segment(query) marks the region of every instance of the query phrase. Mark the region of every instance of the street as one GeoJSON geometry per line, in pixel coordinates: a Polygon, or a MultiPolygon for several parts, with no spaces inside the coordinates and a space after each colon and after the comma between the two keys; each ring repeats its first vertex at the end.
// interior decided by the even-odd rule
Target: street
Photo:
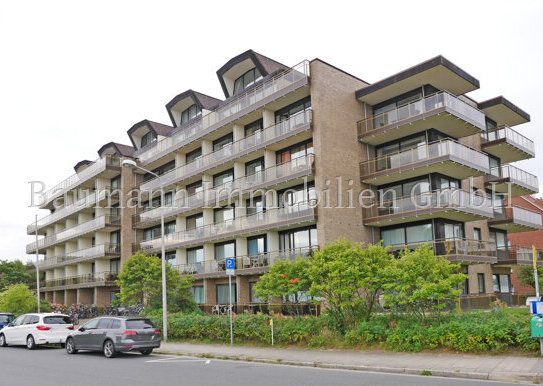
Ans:
{"type": "Polygon", "coordinates": [[[81,352],[75,355],[68,355],[63,348],[42,347],[32,351],[22,347],[0,347],[0,385],[52,385],[57,386],[62,384],[83,385],[98,385],[102,384],[115,385],[211,385],[215,384],[228,385],[313,385],[494,385],[507,385],[505,383],[424,376],[415,376],[300,367],[276,364],[265,364],[227,360],[158,355],[144,356],[137,354],[125,354],[113,359],[106,359],[99,353],[81,352]]]}

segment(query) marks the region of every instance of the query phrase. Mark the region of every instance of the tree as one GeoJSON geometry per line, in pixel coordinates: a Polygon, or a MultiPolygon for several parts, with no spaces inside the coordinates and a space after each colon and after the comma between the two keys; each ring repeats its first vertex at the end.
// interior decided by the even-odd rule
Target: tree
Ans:
{"type": "MultiPolygon", "coordinates": [[[[116,283],[121,289],[118,300],[119,304],[128,305],[140,304],[152,309],[158,309],[162,307],[162,274],[161,259],[156,256],[149,256],[143,253],[138,252],[125,262],[123,266],[116,283]]],[[[188,276],[183,276],[179,271],[175,270],[168,264],[166,266],[166,275],[168,306],[169,311],[173,312],[188,311],[194,311],[197,307],[190,289],[193,283],[193,278],[188,276]]]]}
{"type": "Polygon", "coordinates": [[[401,311],[412,312],[424,317],[427,312],[433,310],[441,311],[446,305],[444,301],[452,301],[458,297],[461,291],[460,286],[468,276],[458,272],[461,264],[454,264],[442,257],[435,257],[431,246],[425,245],[411,251],[406,249],[400,253],[400,257],[389,268],[389,276],[391,280],[385,286],[386,291],[385,298],[386,305],[401,311]]]}
{"type": "MultiPolygon", "coordinates": [[[[36,294],[32,291],[30,291],[26,284],[14,284],[7,287],[4,291],[0,293],[0,309],[3,312],[10,312],[17,315],[32,312],[36,312],[37,308],[37,301],[36,294]]],[[[41,299],[40,306],[42,312],[50,311],[51,309],[47,301],[41,299]]]]}
{"type": "MultiPolygon", "coordinates": [[[[529,266],[521,266],[518,271],[518,277],[522,285],[527,286],[535,287],[534,270],[531,265],[529,266]]],[[[539,288],[543,290],[543,270],[538,269],[539,288]]]]}
{"type": "Polygon", "coordinates": [[[27,283],[33,278],[27,271],[28,268],[19,260],[12,261],[0,260],[0,290],[14,284],[27,283]]]}
{"type": "Polygon", "coordinates": [[[308,277],[311,282],[310,291],[311,295],[324,298],[328,312],[335,321],[339,329],[343,331],[348,327],[354,325],[359,318],[369,320],[377,302],[379,293],[389,281],[387,268],[392,264],[394,257],[389,251],[380,244],[374,245],[369,245],[365,248],[359,243],[354,244],[344,239],[340,239],[335,242],[328,244],[310,258],[308,272],[308,277]]]}

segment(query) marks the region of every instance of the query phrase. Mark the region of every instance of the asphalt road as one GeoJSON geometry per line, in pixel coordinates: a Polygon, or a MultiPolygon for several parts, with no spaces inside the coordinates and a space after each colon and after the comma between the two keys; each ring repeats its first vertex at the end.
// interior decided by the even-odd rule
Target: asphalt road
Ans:
{"type": "Polygon", "coordinates": [[[81,352],[75,355],[68,355],[64,349],[43,347],[30,351],[23,347],[0,347],[0,385],[7,385],[90,385],[223,385],[312,385],[455,385],[482,385],[504,385],[506,383],[488,382],[427,376],[413,376],[289,366],[277,364],[262,364],[227,360],[153,355],[145,357],[140,354],[124,354],[112,359],[106,359],[99,353],[81,352]]]}

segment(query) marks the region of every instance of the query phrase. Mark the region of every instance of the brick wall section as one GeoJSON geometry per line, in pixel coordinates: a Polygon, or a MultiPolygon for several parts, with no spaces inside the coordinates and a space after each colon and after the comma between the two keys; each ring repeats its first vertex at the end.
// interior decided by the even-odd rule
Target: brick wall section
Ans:
{"type": "Polygon", "coordinates": [[[121,189],[122,193],[121,202],[121,264],[123,263],[132,256],[132,245],[134,241],[134,231],[132,227],[132,218],[135,213],[135,208],[129,208],[127,204],[129,204],[131,200],[131,195],[128,193],[135,187],[135,175],[131,169],[126,168],[122,168],[121,173],[121,189]]]}

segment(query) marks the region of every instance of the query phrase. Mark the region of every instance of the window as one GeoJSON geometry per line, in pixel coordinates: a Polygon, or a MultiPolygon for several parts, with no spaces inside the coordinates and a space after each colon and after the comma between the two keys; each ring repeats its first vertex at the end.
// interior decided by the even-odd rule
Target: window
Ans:
{"type": "Polygon", "coordinates": [[[99,329],[110,329],[112,323],[112,319],[108,318],[101,318],[98,323],[96,328],[99,329]]]}
{"type": "Polygon", "coordinates": [[[262,195],[257,197],[253,197],[249,199],[246,200],[246,215],[249,216],[258,213],[266,212],[265,211],[262,195]]]}
{"type": "Polygon", "coordinates": [[[176,251],[170,251],[165,253],[165,258],[167,263],[171,265],[176,265],[177,261],[176,256],[176,251]]]}
{"type": "Polygon", "coordinates": [[[229,134],[224,136],[214,141],[213,142],[213,151],[217,151],[223,148],[232,144],[233,142],[233,134],[231,133],[229,134]]]}
{"type": "Polygon", "coordinates": [[[510,278],[510,274],[493,274],[493,288],[495,293],[507,293],[511,292],[510,278]]]}
{"type": "Polygon", "coordinates": [[[141,145],[140,147],[142,148],[154,141],[156,138],[153,134],[152,132],[147,132],[146,134],[142,136],[141,141],[141,145]]]}
{"type": "Polygon", "coordinates": [[[220,208],[214,209],[214,223],[216,224],[235,219],[235,211],[234,204],[229,205],[231,206],[227,206],[220,208]]]}
{"type": "Polygon", "coordinates": [[[381,236],[384,246],[401,246],[408,245],[410,249],[414,249],[420,244],[430,242],[433,240],[433,227],[432,223],[425,223],[427,224],[422,224],[407,226],[402,226],[391,228],[381,230],[381,236]]]}
{"type": "Polygon", "coordinates": [[[475,228],[473,229],[474,239],[476,241],[482,241],[482,239],[481,228],[475,228]]]}
{"type": "Polygon", "coordinates": [[[246,176],[249,176],[255,174],[264,170],[264,159],[263,157],[246,163],[245,166],[245,172],[246,176]]]}
{"type": "Polygon", "coordinates": [[[406,238],[407,244],[418,244],[427,242],[431,242],[433,238],[432,231],[432,224],[421,224],[423,225],[418,225],[406,227],[406,238]]]}
{"type": "Polygon", "coordinates": [[[241,91],[257,82],[263,78],[260,72],[257,68],[253,68],[245,73],[239,77],[234,81],[234,89],[233,96],[241,92],[241,91]]]}
{"type": "Polygon", "coordinates": [[[121,176],[118,176],[110,180],[111,188],[114,189],[120,189],[121,187],[121,176]]]}
{"type": "MultiPolygon", "coordinates": [[[[143,234],[144,241],[153,239],[157,238],[161,236],[161,228],[160,224],[150,228],[144,229],[143,234]]],[[[166,235],[173,233],[176,231],[176,224],[175,220],[164,224],[165,234],[166,235]]]]}
{"type": "Polygon", "coordinates": [[[99,321],[101,320],[98,318],[90,321],[83,325],[83,328],[86,330],[96,329],[99,321]]]}
{"type": "Polygon", "coordinates": [[[217,303],[220,304],[229,304],[231,299],[232,303],[236,303],[237,301],[237,291],[236,284],[232,284],[231,287],[231,292],[229,292],[229,284],[217,284],[216,287],[216,293],[217,303]]]}
{"type": "MultiPolygon", "coordinates": [[[[117,217],[121,215],[121,211],[119,205],[120,204],[114,204],[116,205],[112,205],[110,209],[110,215],[114,217],[117,217]]],[[[114,220],[113,218],[112,221],[114,220]]]]}
{"type": "Polygon", "coordinates": [[[203,191],[203,186],[202,181],[197,181],[197,182],[190,184],[186,186],[187,195],[190,196],[203,191]]]}
{"type": "Polygon", "coordinates": [[[109,271],[113,273],[119,273],[120,269],[120,258],[110,259],[110,267],[109,271]]]}
{"type": "Polygon", "coordinates": [[[12,322],[13,326],[18,326],[22,325],[24,320],[26,316],[24,315],[18,317],[12,322]]]}
{"type": "MultiPolygon", "coordinates": [[[[160,175],[164,174],[169,171],[175,168],[175,160],[173,160],[152,170],[152,172],[157,174],[160,175]]],[[[144,173],[144,181],[148,181],[156,177],[154,175],[150,173],[146,173],[145,175],[144,173]]]]}
{"type": "Polygon", "coordinates": [[[278,123],[285,120],[290,118],[293,115],[311,108],[311,100],[309,96],[292,104],[282,109],[275,112],[275,122],[278,123]]]}
{"type": "Polygon", "coordinates": [[[260,119],[256,121],[249,124],[244,127],[245,133],[245,137],[248,137],[255,134],[255,133],[260,132],[263,130],[263,119],[260,119]]]}
{"type": "Polygon", "coordinates": [[[190,289],[193,294],[194,300],[197,304],[204,304],[205,302],[204,291],[204,287],[202,286],[195,286],[190,289]]]}
{"type": "MultiPolygon", "coordinates": [[[[161,203],[162,198],[160,194],[159,196],[155,197],[150,200],[143,202],[143,211],[147,211],[162,206],[161,203]]],[[[174,192],[172,191],[164,193],[164,198],[165,202],[164,206],[172,206],[174,194],[174,192]]]]}
{"type": "MultiPolygon", "coordinates": [[[[118,300],[118,297],[120,293],[120,291],[111,291],[110,294],[110,303],[114,303],[113,302],[118,300]]],[[[115,329],[120,328],[120,322],[117,320],[115,320],[112,328],[115,329]],[[115,322],[118,322],[119,325],[117,327],[115,322]]]]}
{"type": "Polygon", "coordinates": [[[141,318],[143,319],[138,319],[126,320],[126,329],[129,330],[136,330],[151,329],[155,329],[156,327],[152,321],[148,319],[145,319],[141,318]]]}
{"type": "Polygon", "coordinates": [[[479,273],[477,274],[478,284],[478,290],[480,294],[482,294],[486,293],[485,286],[485,280],[484,275],[483,273],[479,273]]]}
{"type": "Polygon", "coordinates": [[[281,150],[276,153],[276,163],[281,164],[285,163],[300,157],[303,157],[309,154],[314,154],[312,141],[310,141],[295,145],[285,149],[281,150]]]}
{"type": "Polygon", "coordinates": [[[195,248],[187,249],[187,264],[193,264],[202,263],[204,260],[204,251],[203,247],[199,247],[195,248]]]}
{"type": "Polygon", "coordinates": [[[259,236],[251,237],[247,239],[247,241],[248,255],[253,256],[266,253],[267,251],[267,242],[266,235],[261,235],[259,236]]]}
{"type": "Polygon", "coordinates": [[[110,244],[113,244],[113,251],[115,251],[120,243],[120,231],[115,231],[110,233],[110,244]]]}
{"type": "Polygon", "coordinates": [[[403,227],[396,229],[386,229],[381,230],[381,237],[383,241],[383,246],[406,245],[405,236],[405,230],[403,227]]]}
{"type": "Polygon", "coordinates": [[[200,148],[198,148],[188,153],[186,153],[185,159],[185,163],[188,164],[201,157],[202,155],[202,149],[200,148]]]}
{"type": "Polygon", "coordinates": [[[186,217],[186,230],[190,230],[203,226],[203,215],[202,213],[186,217]]]}
{"type": "Polygon", "coordinates": [[[498,231],[490,231],[489,236],[490,240],[495,242],[498,250],[502,250],[507,248],[508,244],[507,236],[506,232],[498,231]]]}
{"type": "Polygon", "coordinates": [[[424,193],[430,192],[431,188],[428,176],[415,180],[382,187],[378,189],[379,197],[381,202],[387,202],[392,201],[398,198],[404,197],[408,197],[412,195],[420,195],[424,193]]]}
{"type": "Polygon", "coordinates": [[[235,170],[231,169],[230,170],[217,174],[213,176],[213,185],[214,187],[219,186],[232,181],[234,180],[234,171],[235,170]]]}
{"type": "Polygon", "coordinates": [[[250,294],[250,303],[264,303],[264,301],[256,295],[255,288],[256,282],[251,282],[250,284],[249,282],[250,294]]]}
{"type": "Polygon", "coordinates": [[[445,239],[449,240],[450,239],[463,239],[464,234],[463,229],[463,225],[460,223],[445,223],[444,226],[444,233],[445,239]]]}
{"type": "Polygon", "coordinates": [[[279,207],[286,207],[302,203],[306,203],[316,199],[316,194],[314,185],[314,181],[306,184],[306,186],[300,185],[278,192],[279,207]]]}
{"type": "Polygon", "coordinates": [[[317,232],[316,227],[310,227],[312,228],[297,229],[285,231],[280,233],[279,237],[280,241],[280,250],[284,251],[294,249],[303,248],[314,247],[318,246],[317,232]]]}
{"type": "MultiPolygon", "coordinates": [[[[39,323],[39,316],[35,315],[27,315],[24,321],[24,324],[27,325],[31,324],[35,324],[39,323]]],[[[45,324],[45,321],[44,322],[45,324]]]]}
{"type": "Polygon", "coordinates": [[[182,112],[181,115],[181,124],[183,124],[195,118],[200,115],[201,115],[201,109],[195,104],[193,104],[182,112]]]}
{"type": "Polygon", "coordinates": [[[217,243],[214,245],[215,255],[215,260],[223,260],[227,258],[235,257],[236,254],[235,249],[235,241],[231,241],[222,243],[217,243]]]}

